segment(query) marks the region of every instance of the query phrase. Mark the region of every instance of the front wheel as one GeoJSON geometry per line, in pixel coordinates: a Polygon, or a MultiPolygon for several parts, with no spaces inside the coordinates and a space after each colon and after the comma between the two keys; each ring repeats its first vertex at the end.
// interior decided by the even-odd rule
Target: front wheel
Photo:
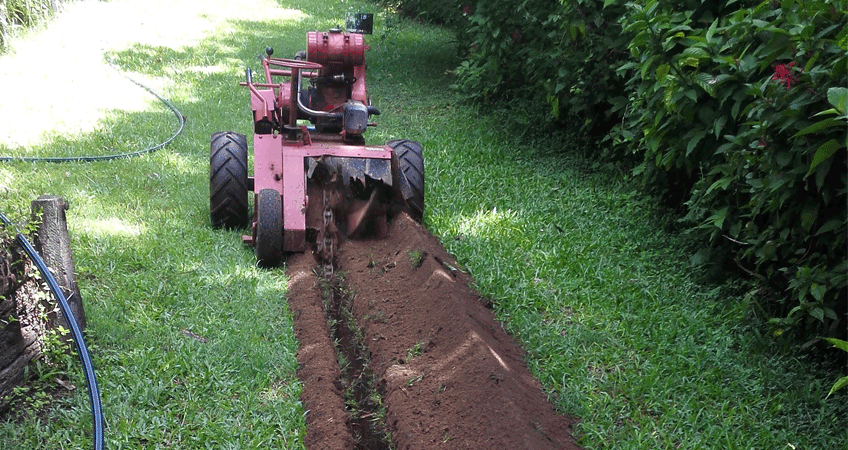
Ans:
{"type": "Polygon", "coordinates": [[[256,206],[257,215],[255,248],[258,264],[263,267],[275,267],[280,264],[283,254],[282,200],[279,192],[273,189],[262,189],[257,197],[256,206]]]}
{"type": "Polygon", "coordinates": [[[423,150],[421,144],[415,141],[407,140],[393,140],[386,143],[396,155],[398,160],[398,165],[400,173],[400,189],[410,209],[411,214],[417,221],[422,222],[425,203],[425,184],[423,150]]]}

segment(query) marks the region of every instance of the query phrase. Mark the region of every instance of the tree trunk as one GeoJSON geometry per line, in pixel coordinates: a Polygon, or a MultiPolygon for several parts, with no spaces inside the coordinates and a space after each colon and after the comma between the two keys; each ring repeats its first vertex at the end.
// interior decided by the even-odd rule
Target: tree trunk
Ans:
{"type": "MultiPolygon", "coordinates": [[[[61,197],[53,195],[42,195],[32,202],[32,211],[33,221],[38,224],[37,233],[34,240],[34,245],[51,271],[67,299],[77,323],[82,330],[86,327],[86,318],[79,289],[76,282],[74,264],[70,247],[70,240],[68,232],[65,212],[70,205],[61,197]]],[[[56,308],[57,313],[48,315],[50,329],[60,324],[69,330],[70,328],[62,311],[56,308]]]]}

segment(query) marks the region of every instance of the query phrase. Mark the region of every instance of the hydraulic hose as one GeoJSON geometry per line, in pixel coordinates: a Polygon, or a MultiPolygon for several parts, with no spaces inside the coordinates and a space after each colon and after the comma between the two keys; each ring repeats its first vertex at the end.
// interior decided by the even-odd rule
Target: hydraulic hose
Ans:
{"type": "Polygon", "coordinates": [[[301,75],[299,72],[296,82],[292,76],[291,84],[297,82],[296,94],[296,102],[299,109],[307,114],[319,117],[324,117],[337,119],[342,118],[343,114],[341,113],[333,113],[329,112],[312,110],[303,104],[301,95],[302,91],[302,86],[301,75]]]}
{"type": "Polygon", "coordinates": [[[185,123],[185,117],[174,105],[151,88],[136,80],[119,70],[108,56],[104,55],[105,60],[111,68],[133,83],[145,90],[155,97],[172,111],[178,122],[178,128],[168,139],[157,145],[136,151],[116,154],[91,156],[48,157],[0,156],[0,162],[18,161],[19,162],[49,162],[53,163],[105,161],[138,156],[143,154],[150,153],[160,150],[166,146],[182,133],[185,123]]]}
{"type": "MultiPolygon", "coordinates": [[[[38,253],[20,231],[15,226],[17,233],[16,240],[23,248],[26,253],[36,265],[39,271],[47,282],[63,313],[71,330],[72,335],[83,369],[88,389],[92,416],[94,450],[103,450],[103,420],[100,395],[92,362],[80,328],[66,299],[56,280],[38,253]]],[[[5,224],[11,226],[15,225],[0,211],[0,220],[5,224]]]]}

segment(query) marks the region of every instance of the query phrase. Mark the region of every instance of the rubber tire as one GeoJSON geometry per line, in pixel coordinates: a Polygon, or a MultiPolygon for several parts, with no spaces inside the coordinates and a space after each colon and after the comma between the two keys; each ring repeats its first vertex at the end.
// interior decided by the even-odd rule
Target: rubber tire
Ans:
{"type": "Polygon", "coordinates": [[[422,222],[425,205],[425,177],[423,151],[421,144],[415,141],[407,140],[393,140],[386,143],[397,155],[400,174],[402,178],[401,183],[406,183],[412,196],[406,199],[408,206],[409,204],[411,214],[418,222],[422,222]]]}
{"type": "Polygon", "coordinates": [[[275,267],[279,265],[283,256],[283,248],[282,199],[279,192],[273,189],[262,189],[257,197],[256,211],[257,215],[255,249],[258,264],[263,267],[275,267]]]}
{"type": "Polygon", "coordinates": [[[210,163],[210,220],[213,228],[242,228],[248,223],[248,183],[247,160],[247,142],[245,136],[234,132],[219,132],[212,135],[211,140],[210,163]]]}

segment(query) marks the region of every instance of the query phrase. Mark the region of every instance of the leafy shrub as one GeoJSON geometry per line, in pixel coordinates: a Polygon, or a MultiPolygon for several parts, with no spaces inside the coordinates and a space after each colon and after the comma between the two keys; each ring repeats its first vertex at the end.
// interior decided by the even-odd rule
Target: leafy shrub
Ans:
{"type": "Polygon", "coordinates": [[[591,0],[562,1],[493,0],[478,2],[468,17],[467,39],[468,47],[467,57],[457,69],[457,88],[470,99],[480,102],[509,100],[521,112],[514,117],[523,124],[544,128],[547,124],[591,135],[603,135],[621,118],[611,107],[611,100],[619,95],[626,79],[615,71],[626,56],[627,37],[620,32],[619,17],[624,11],[624,0],[609,1],[606,9],[601,1],[591,0]]]}
{"type": "Polygon", "coordinates": [[[746,272],[759,282],[750,297],[765,306],[777,335],[788,330],[843,336],[848,292],[848,221],[846,217],[846,99],[848,93],[846,5],[825,0],[723,0],[719,1],[617,0],[479,0],[475,3],[413,0],[398,2],[405,12],[456,26],[464,60],[456,70],[456,88],[480,104],[508,101],[515,121],[542,130],[549,124],[581,132],[588,142],[602,141],[602,157],[629,158],[637,164],[633,173],[648,190],[683,208],[683,223],[711,244],[693,256],[693,264],[712,263],[746,272]]]}
{"type": "Polygon", "coordinates": [[[649,185],[675,180],[689,211],[683,220],[709,239],[714,249],[697,253],[693,262],[705,262],[713,255],[728,255],[737,265],[761,281],[761,293],[776,292],[774,327],[778,334],[789,328],[834,334],[845,313],[848,231],[846,216],[846,106],[848,102],[845,9],[825,0],[762,2],[752,7],[731,1],[713,3],[719,13],[715,16],[673,6],[670,2],[651,0],[632,8],[622,19],[623,31],[636,33],[629,46],[633,59],[618,70],[630,74],[627,103],[631,109],[622,125],[615,127],[611,140],[620,149],[637,153],[643,162],[633,172],[649,185]]]}
{"type": "Polygon", "coordinates": [[[381,3],[409,17],[427,21],[438,24],[457,26],[463,22],[463,17],[469,14],[472,6],[470,1],[454,0],[383,0],[381,3]]]}
{"type": "Polygon", "coordinates": [[[458,81],[456,85],[469,99],[486,102],[515,98],[522,98],[531,102],[538,98],[544,82],[550,75],[553,68],[549,62],[540,64],[545,47],[551,51],[556,33],[556,25],[551,18],[560,5],[555,1],[539,2],[508,0],[493,0],[478,3],[468,18],[467,38],[460,42],[467,57],[456,71],[458,81]]]}

